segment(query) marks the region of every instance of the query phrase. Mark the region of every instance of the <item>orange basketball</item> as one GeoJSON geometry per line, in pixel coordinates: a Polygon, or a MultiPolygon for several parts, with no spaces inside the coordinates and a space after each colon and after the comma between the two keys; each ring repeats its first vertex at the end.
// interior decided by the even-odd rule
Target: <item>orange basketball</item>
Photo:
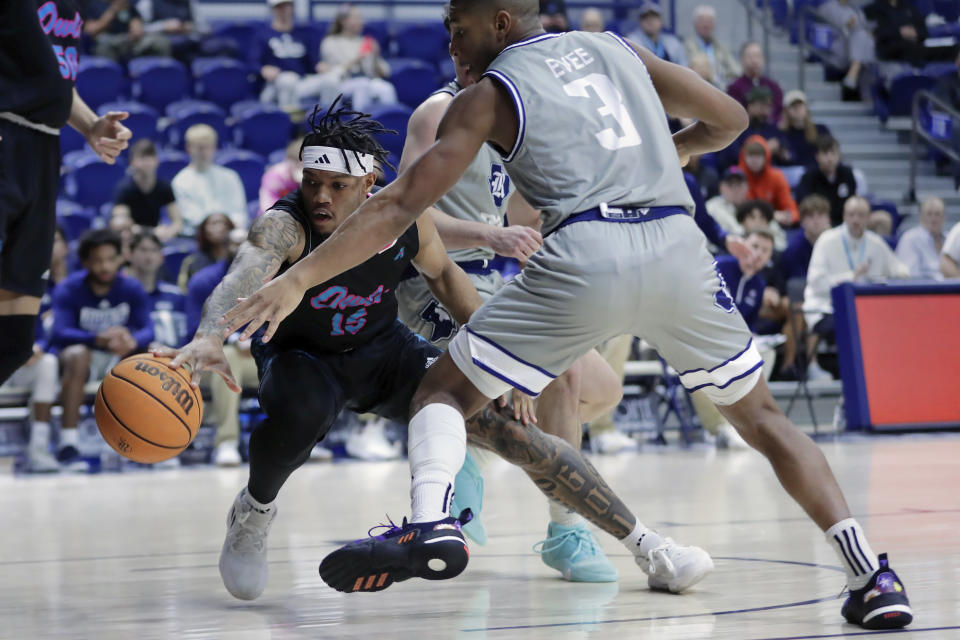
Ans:
{"type": "Polygon", "coordinates": [[[157,358],[149,354],[138,354],[122,360],[104,378],[96,395],[95,416],[102,437],[118,453],[131,460],[142,463],[156,463],[172,458],[184,450],[194,439],[201,423],[203,404],[199,392],[190,385],[188,373],[182,369],[172,369],[167,366],[168,358],[157,358]]]}

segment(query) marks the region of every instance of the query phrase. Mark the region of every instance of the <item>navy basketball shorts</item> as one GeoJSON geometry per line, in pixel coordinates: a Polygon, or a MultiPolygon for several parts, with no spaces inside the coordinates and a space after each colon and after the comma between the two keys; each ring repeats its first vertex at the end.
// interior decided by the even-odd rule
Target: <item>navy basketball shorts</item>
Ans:
{"type": "Polygon", "coordinates": [[[45,290],[44,275],[49,268],[56,222],[56,206],[60,169],[60,142],[58,137],[0,119],[0,228],[0,289],[41,298],[45,290]]]}

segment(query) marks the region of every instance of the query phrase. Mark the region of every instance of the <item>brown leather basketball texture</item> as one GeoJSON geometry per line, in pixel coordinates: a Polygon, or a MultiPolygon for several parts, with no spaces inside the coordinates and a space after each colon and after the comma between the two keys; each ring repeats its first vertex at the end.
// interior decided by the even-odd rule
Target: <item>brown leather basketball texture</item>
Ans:
{"type": "Polygon", "coordinates": [[[142,463],[156,463],[172,458],[184,450],[196,435],[201,423],[203,405],[199,391],[190,385],[188,371],[181,369],[171,369],[166,364],[170,359],[155,357],[149,354],[138,354],[122,360],[105,377],[96,395],[95,416],[101,434],[106,442],[118,453],[131,460],[142,463]]]}

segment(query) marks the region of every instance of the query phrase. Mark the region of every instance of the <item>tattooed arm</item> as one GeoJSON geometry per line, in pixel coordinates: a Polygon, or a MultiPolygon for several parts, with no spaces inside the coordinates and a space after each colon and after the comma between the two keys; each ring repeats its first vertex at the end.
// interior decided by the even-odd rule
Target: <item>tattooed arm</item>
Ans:
{"type": "Polygon", "coordinates": [[[188,366],[192,373],[192,384],[197,387],[202,371],[209,370],[221,375],[232,390],[239,392],[240,388],[233,377],[223,352],[222,328],[218,323],[219,319],[237,303],[238,298],[245,298],[260,288],[267,277],[275,275],[284,261],[294,261],[302,254],[306,240],[302,226],[287,212],[273,209],[267,212],[255,221],[249,232],[247,239],[241,246],[226,275],[213,291],[204,305],[201,320],[192,341],[180,349],[159,349],[154,351],[154,355],[171,357],[170,367],[188,366]]]}
{"type": "Polygon", "coordinates": [[[546,434],[533,425],[524,425],[513,419],[512,410],[508,407],[498,410],[489,403],[465,424],[470,442],[495,452],[509,462],[522,468],[546,496],[559,502],[572,509],[618,539],[630,535],[637,519],[607,484],[590,462],[567,442],[557,437],[546,434]]]}

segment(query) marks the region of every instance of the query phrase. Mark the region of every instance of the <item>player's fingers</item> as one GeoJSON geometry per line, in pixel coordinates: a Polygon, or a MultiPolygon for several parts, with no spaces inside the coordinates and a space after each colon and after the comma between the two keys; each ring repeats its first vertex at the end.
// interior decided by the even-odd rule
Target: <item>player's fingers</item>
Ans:
{"type": "Polygon", "coordinates": [[[542,234],[538,231],[529,227],[524,227],[526,235],[530,238],[534,240],[538,245],[542,245],[543,241],[542,234]]]}
{"type": "Polygon", "coordinates": [[[506,395],[503,395],[496,399],[496,405],[498,408],[502,408],[506,406],[507,404],[507,400],[506,395]]]}
{"type": "Polygon", "coordinates": [[[105,137],[100,137],[98,143],[98,147],[105,152],[114,152],[115,155],[128,146],[126,141],[117,140],[113,138],[105,137]]]}
{"type": "Polygon", "coordinates": [[[223,315],[218,323],[223,327],[222,332],[224,337],[227,337],[246,324],[257,312],[256,298],[253,297],[249,298],[238,298],[237,304],[223,315]]]}
{"type": "Polygon", "coordinates": [[[263,342],[269,342],[273,336],[280,323],[280,319],[277,319],[276,314],[272,314],[267,321],[267,327],[262,338],[263,342]]]}
{"type": "Polygon", "coordinates": [[[111,121],[116,122],[127,119],[129,116],[129,112],[123,111],[109,111],[104,117],[111,121]]]}
{"type": "Polygon", "coordinates": [[[224,365],[213,369],[224,381],[230,390],[236,393],[240,393],[242,389],[233,377],[228,365],[224,365]]]}
{"type": "Polygon", "coordinates": [[[118,140],[127,141],[132,138],[132,131],[128,128],[123,125],[118,123],[116,126],[116,132],[114,138],[118,140]]]}

